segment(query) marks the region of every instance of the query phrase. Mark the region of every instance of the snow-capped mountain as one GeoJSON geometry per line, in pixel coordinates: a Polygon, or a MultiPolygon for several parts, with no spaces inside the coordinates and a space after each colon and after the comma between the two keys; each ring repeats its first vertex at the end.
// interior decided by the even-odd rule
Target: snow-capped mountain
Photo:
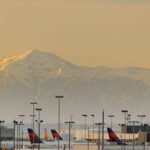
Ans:
{"type": "Polygon", "coordinates": [[[58,95],[64,95],[64,98],[61,103],[61,112],[62,120],[68,120],[69,116],[73,114],[77,119],[81,118],[81,113],[95,113],[99,119],[100,111],[104,108],[108,113],[115,114],[121,116],[121,109],[125,108],[135,115],[138,113],[149,113],[150,91],[150,69],[134,68],[121,68],[115,69],[111,68],[101,67],[92,68],[75,65],[55,55],[50,53],[37,50],[32,50],[20,55],[7,58],[0,58],[0,105],[2,106],[0,112],[0,117],[10,121],[14,119],[17,119],[19,114],[23,113],[29,116],[32,112],[32,107],[30,104],[31,101],[38,101],[38,106],[43,108],[42,114],[42,118],[47,122],[57,122],[57,102],[55,96],[58,95]]]}

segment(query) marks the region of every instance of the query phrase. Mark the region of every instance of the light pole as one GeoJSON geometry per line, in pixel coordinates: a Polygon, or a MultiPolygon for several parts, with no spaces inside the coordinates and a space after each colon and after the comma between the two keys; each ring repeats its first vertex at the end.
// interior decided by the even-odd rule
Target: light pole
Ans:
{"type": "Polygon", "coordinates": [[[18,124],[18,146],[19,150],[20,150],[20,125],[22,124],[21,120],[18,124]]]}
{"type": "Polygon", "coordinates": [[[140,123],[137,121],[130,121],[128,122],[133,124],[132,130],[133,136],[132,142],[133,146],[133,150],[135,150],[135,146],[134,133],[135,132],[134,129],[135,123],[140,123]]]}
{"type": "Polygon", "coordinates": [[[93,141],[94,139],[94,124],[95,120],[94,119],[95,115],[93,114],[91,114],[93,121],[93,141]]]}
{"type": "Polygon", "coordinates": [[[14,150],[15,150],[15,141],[16,129],[16,125],[19,123],[15,120],[13,120],[14,127],[14,131],[13,135],[14,133],[13,138],[13,146],[14,150]]]}
{"type": "Polygon", "coordinates": [[[116,116],[113,115],[108,115],[109,119],[110,117],[110,123],[112,129],[112,118],[116,116]]]}
{"type": "MultiPolygon", "coordinates": [[[[37,102],[30,102],[30,103],[33,107],[33,116],[32,114],[33,120],[32,121],[33,125],[32,127],[34,132],[34,127],[35,115],[35,111],[34,113],[35,109],[35,104],[36,106],[37,102]]],[[[33,144],[31,145],[34,145],[34,133],[33,136],[33,144]]],[[[34,146],[32,146],[32,149],[34,150],[34,146]]]]}
{"type": "Polygon", "coordinates": [[[19,140],[18,141],[19,137],[19,122],[17,122],[16,126],[17,124],[17,139],[16,137],[17,141],[17,150],[18,150],[19,146],[18,148],[19,144],[18,146],[19,140]]]}
{"type": "Polygon", "coordinates": [[[73,123],[76,123],[72,121],[66,121],[65,123],[69,125],[69,150],[71,150],[70,142],[71,140],[71,127],[73,123]]]}
{"type": "MultiPolygon", "coordinates": [[[[122,129],[122,123],[117,124],[120,126],[121,130],[121,137],[120,135],[121,139],[122,140],[123,140],[122,129]]],[[[121,146],[121,150],[122,150],[122,144],[121,146]]]]}
{"type": "Polygon", "coordinates": [[[34,109],[35,111],[35,105],[38,103],[36,102],[32,102],[29,104],[33,105],[33,116],[32,114],[33,120],[32,119],[33,123],[32,121],[33,125],[32,128],[33,126],[33,132],[34,130],[34,124],[35,118],[35,114],[34,109]]]}
{"type": "Polygon", "coordinates": [[[143,150],[145,150],[145,144],[147,141],[146,135],[147,131],[147,128],[148,124],[144,124],[144,137],[143,150]]]}
{"type": "MultiPolygon", "coordinates": [[[[40,123],[44,121],[40,120],[40,113],[42,109],[41,108],[37,108],[35,109],[38,113],[38,121],[37,119],[38,127],[38,135],[40,139],[40,123]]],[[[38,142],[38,150],[40,150],[40,142],[38,142]]]]}
{"type": "MultiPolygon", "coordinates": [[[[140,118],[140,122],[141,126],[140,127],[141,129],[140,129],[142,133],[142,129],[143,120],[142,119],[147,116],[145,115],[141,114],[143,115],[138,115],[136,116],[140,118]]],[[[145,143],[143,142],[144,149],[143,147],[144,150],[145,148],[145,143]]],[[[145,139],[145,132],[144,134],[144,141],[145,139]]]]}
{"type": "Polygon", "coordinates": [[[127,125],[128,127],[128,123],[131,119],[131,114],[127,114],[126,121],[127,121],[127,125]]]}
{"type": "Polygon", "coordinates": [[[6,122],[4,120],[0,120],[0,149],[2,149],[2,123],[6,122]]]}
{"type": "MultiPolygon", "coordinates": [[[[124,130],[126,129],[126,115],[128,112],[128,110],[123,110],[120,112],[124,113],[124,128],[125,126],[124,130]]],[[[126,143],[126,135],[125,130],[124,133],[124,143],[126,143]]],[[[126,149],[125,144],[124,145],[124,150],[126,149]]]]}
{"type": "MultiPolygon", "coordinates": [[[[58,132],[60,135],[60,100],[65,97],[63,96],[55,96],[58,100],[58,132]]],[[[59,143],[60,141],[59,137],[58,139],[58,150],[60,149],[59,143]]]]}
{"type": "Polygon", "coordinates": [[[22,150],[23,148],[23,136],[24,135],[23,128],[23,124],[24,126],[23,121],[23,117],[24,119],[25,115],[21,114],[18,116],[22,118],[21,119],[22,125],[21,123],[22,127],[22,150]]]}
{"type": "Polygon", "coordinates": [[[100,149],[104,150],[104,127],[105,123],[104,122],[105,117],[104,108],[102,111],[102,148],[100,149]]]}
{"type": "Polygon", "coordinates": [[[89,150],[89,128],[88,126],[88,131],[87,144],[87,150],[89,150]]]}
{"type": "Polygon", "coordinates": [[[81,115],[85,118],[84,122],[85,120],[84,129],[84,141],[86,138],[86,120],[88,115],[87,114],[83,114],[81,115]]]}
{"type": "Polygon", "coordinates": [[[102,123],[99,122],[94,124],[97,126],[98,126],[98,150],[100,150],[100,143],[101,137],[100,139],[101,135],[100,136],[101,132],[101,127],[102,123]]]}
{"type": "MultiPolygon", "coordinates": [[[[126,121],[127,119],[127,125],[126,129],[128,132],[128,124],[131,119],[131,114],[127,114],[126,121]]],[[[129,135],[129,141],[130,139],[130,133],[129,135]]]]}
{"type": "Polygon", "coordinates": [[[146,117],[146,115],[138,115],[136,116],[140,118],[141,128],[142,131],[142,125],[143,121],[142,123],[142,118],[146,117]]]}

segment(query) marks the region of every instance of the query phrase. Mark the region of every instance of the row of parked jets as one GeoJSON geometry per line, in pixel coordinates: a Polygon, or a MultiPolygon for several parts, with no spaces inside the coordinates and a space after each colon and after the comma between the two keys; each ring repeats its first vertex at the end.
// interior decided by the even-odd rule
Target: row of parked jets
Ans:
{"type": "MultiPolygon", "coordinates": [[[[37,148],[39,143],[40,143],[40,145],[41,149],[56,148],[58,143],[57,144],[57,140],[59,140],[60,147],[62,147],[66,146],[66,141],[64,141],[63,137],[54,129],[51,129],[51,133],[53,138],[53,140],[48,140],[48,133],[49,132],[45,131],[45,137],[44,139],[46,140],[43,140],[37,135],[35,131],[32,130],[34,129],[28,128],[29,141],[24,141],[24,147],[28,149],[35,148],[37,148]]],[[[109,140],[107,141],[115,143],[119,145],[126,145],[116,134],[111,128],[107,128],[107,133],[108,131],[109,140]]],[[[13,148],[13,143],[9,144],[6,142],[7,143],[2,143],[4,144],[6,149],[10,149],[13,148]]]]}
{"type": "MultiPolygon", "coordinates": [[[[41,146],[45,144],[39,137],[38,135],[37,137],[37,135],[32,129],[28,129],[28,131],[30,142],[32,146],[37,146],[32,144],[36,144],[40,143],[41,145],[41,146]]],[[[109,134],[109,140],[107,141],[112,142],[117,142],[115,143],[119,145],[123,145],[125,144],[116,134],[111,128],[107,128],[108,136],[109,134]]],[[[53,139],[55,140],[53,141],[58,140],[63,141],[63,138],[62,137],[56,130],[52,129],[51,131],[53,139]]],[[[46,139],[46,135],[47,135],[45,131],[45,137],[46,139]]],[[[63,142],[62,143],[63,145],[63,142]]]]}
{"type": "Polygon", "coordinates": [[[60,135],[55,129],[51,129],[51,133],[53,138],[53,140],[48,140],[48,133],[45,129],[45,141],[42,140],[35,132],[36,131],[32,131],[34,130],[30,128],[26,129],[28,130],[29,139],[30,141],[30,145],[25,145],[26,148],[32,148],[34,147],[35,148],[39,146],[36,144],[40,143],[40,147],[43,148],[48,148],[50,146],[57,146],[57,142],[54,141],[60,140],[60,145],[62,145],[62,146],[66,144],[64,142],[62,136],[60,136],[60,135]]]}

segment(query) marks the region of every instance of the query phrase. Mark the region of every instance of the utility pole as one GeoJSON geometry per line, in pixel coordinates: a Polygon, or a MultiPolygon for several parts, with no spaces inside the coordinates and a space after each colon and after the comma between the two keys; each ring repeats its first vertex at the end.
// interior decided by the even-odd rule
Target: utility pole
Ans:
{"type": "Polygon", "coordinates": [[[91,115],[93,119],[93,141],[94,139],[94,121],[95,123],[94,119],[95,115],[93,114],[91,114],[91,115]]]}
{"type": "Polygon", "coordinates": [[[112,126],[113,122],[112,124],[112,118],[116,116],[113,115],[108,115],[108,116],[110,119],[110,125],[112,130],[112,126]]]}
{"type": "Polygon", "coordinates": [[[18,125],[18,136],[19,134],[18,139],[18,146],[19,150],[20,150],[20,128],[21,122],[19,122],[18,125]]]}
{"type": "Polygon", "coordinates": [[[6,122],[4,120],[0,120],[0,149],[2,149],[2,123],[6,122]]]}
{"type": "Polygon", "coordinates": [[[94,124],[97,126],[98,126],[98,150],[100,150],[100,143],[101,137],[100,139],[101,135],[101,127],[102,123],[99,122],[94,124]]]}
{"type": "Polygon", "coordinates": [[[16,146],[15,142],[16,138],[15,140],[16,130],[16,125],[19,123],[15,120],[13,120],[14,127],[14,131],[13,135],[14,133],[13,138],[13,146],[14,150],[15,150],[15,144],[16,146]]]}
{"type": "Polygon", "coordinates": [[[76,123],[72,121],[66,121],[65,123],[69,125],[69,148],[68,146],[69,150],[71,150],[71,143],[70,145],[71,139],[71,127],[73,123],[76,123]]]}
{"type": "MultiPolygon", "coordinates": [[[[30,102],[30,103],[33,107],[33,113],[32,118],[33,116],[32,120],[33,126],[32,127],[34,132],[34,127],[35,115],[35,104],[36,106],[37,102],[30,102]]],[[[33,136],[33,144],[31,145],[34,145],[34,133],[33,136]]],[[[34,146],[31,148],[34,150],[34,146]]]]}
{"type": "MultiPolygon", "coordinates": [[[[38,135],[40,139],[40,123],[44,121],[40,120],[40,113],[42,109],[41,108],[37,108],[35,109],[38,113],[38,121],[37,119],[38,127],[38,135]]],[[[40,142],[38,142],[38,150],[40,150],[40,142]]]]}
{"type": "Polygon", "coordinates": [[[89,150],[89,126],[88,128],[88,133],[87,146],[87,150],[89,150]]]}
{"type": "MultiPolygon", "coordinates": [[[[128,128],[126,126],[126,115],[128,112],[128,110],[123,110],[120,112],[124,113],[124,126],[125,128],[124,129],[128,128]]],[[[124,130],[124,142],[125,144],[126,142],[126,134],[124,130]]],[[[126,148],[126,147],[124,143],[124,149],[125,150],[126,148]]]]}
{"type": "Polygon", "coordinates": [[[86,138],[86,120],[88,115],[87,114],[83,114],[81,115],[85,118],[84,122],[85,120],[84,127],[84,141],[86,138]]]}
{"type": "MultiPolygon", "coordinates": [[[[63,97],[64,99],[64,96],[56,96],[56,97],[58,100],[58,132],[60,135],[60,101],[63,97]]],[[[58,150],[60,149],[60,139],[58,137],[58,150]]]]}
{"type": "Polygon", "coordinates": [[[22,124],[21,122],[22,128],[22,150],[23,148],[23,138],[24,132],[23,131],[23,127],[24,123],[23,125],[23,119],[25,116],[26,115],[20,114],[19,117],[21,117],[21,120],[22,124]]]}
{"type": "Polygon", "coordinates": [[[104,109],[102,112],[102,150],[104,150],[104,109]]]}
{"type": "Polygon", "coordinates": [[[17,141],[17,150],[18,150],[19,147],[18,146],[19,141],[18,143],[19,131],[19,122],[17,122],[16,126],[17,124],[17,139],[16,137],[17,141]]]}
{"type": "Polygon", "coordinates": [[[130,121],[128,122],[133,124],[132,128],[133,138],[132,140],[133,150],[135,150],[135,140],[134,136],[135,132],[134,134],[135,130],[134,132],[135,123],[139,123],[139,121],[130,121]]]}

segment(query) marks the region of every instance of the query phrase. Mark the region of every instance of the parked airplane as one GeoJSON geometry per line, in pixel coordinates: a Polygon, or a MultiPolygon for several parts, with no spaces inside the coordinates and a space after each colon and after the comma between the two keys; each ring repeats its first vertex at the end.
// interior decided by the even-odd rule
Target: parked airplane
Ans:
{"type": "Polygon", "coordinates": [[[125,143],[120,139],[119,138],[114,132],[111,128],[107,128],[108,133],[109,137],[109,142],[115,142],[119,145],[126,145],[126,143],[125,143]]]}
{"type": "Polygon", "coordinates": [[[28,131],[29,137],[31,144],[36,143],[44,143],[42,141],[33,130],[29,128],[28,131]]]}
{"type": "Polygon", "coordinates": [[[44,137],[45,141],[48,141],[49,139],[49,135],[47,129],[45,129],[45,132],[44,137]]]}
{"type": "Polygon", "coordinates": [[[63,140],[63,139],[60,135],[55,129],[51,129],[51,134],[48,133],[47,129],[45,129],[44,136],[44,140],[47,141],[52,141],[50,142],[60,139],[58,140],[63,140]]]}
{"type": "Polygon", "coordinates": [[[53,135],[54,140],[63,140],[59,133],[54,129],[51,129],[52,137],[53,135]]]}
{"type": "MultiPolygon", "coordinates": [[[[40,143],[40,147],[43,149],[52,148],[56,148],[58,144],[58,142],[57,141],[51,142],[53,141],[47,141],[43,142],[39,137],[33,130],[34,129],[29,128],[28,131],[29,136],[30,144],[25,145],[26,148],[34,148],[32,147],[37,148],[39,143],[40,143]]],[[[58,137],[61,139],[62,139],[62,138],[56,131],[57,130],[53,130],[53,132],[56,132],[54,133],[56,134],[52,133],[53,137],[55,135],[55,137],[56,135],[55,140],[57,136],[58,137]]],[[[62,141],[60,143],[60,147],[62,147],[67,144],[63,142],[65,141],[60,140],[62,141]]]]}
{"type": "Polygon", "coordinates": [[[44,138],[44,139],[46,142],[51,141],[51,142],[55,140],[52,136],[52,134],[49,134],[46,128],[45,127],[44,138]]]}

